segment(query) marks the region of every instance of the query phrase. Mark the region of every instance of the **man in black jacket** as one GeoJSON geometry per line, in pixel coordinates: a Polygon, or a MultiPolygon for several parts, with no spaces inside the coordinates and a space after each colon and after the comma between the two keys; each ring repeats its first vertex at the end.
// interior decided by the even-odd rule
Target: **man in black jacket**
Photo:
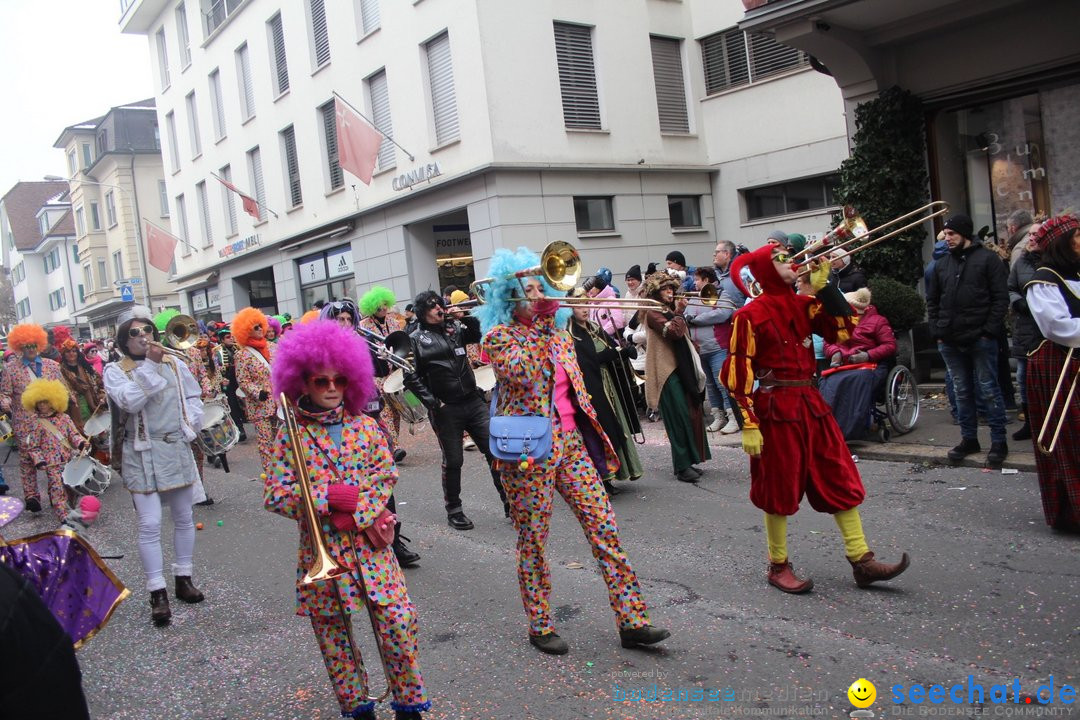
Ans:
{"type": "Polygon", "coordinates": [[[1007,456],[1005,407],[997,376],[998,341],[1008,307],[1007,275],[1004,265],[996,253],[973,241],[973,224],[969,216],[957,214],[945,222],[944,237],[950,252],[938,260],[934,268],[934,281],[928,288],[927,303],[930,333],[938,342],[938,347],[954,382],[962,441],[947,454],[951,462],[956,462],[981,450],[978,440],[975,394],[979,393],[985,402],[991,433],[991,447],[987,457],[988,465],[999,468],[1007,456]]]}
{"type": "Polygon", "coordinates": [[[475,526],[464,513],[460,496],[463,459],[463,432],[467,432],[486,457],[494,484],[502,500],[505,517],[509,517],[509,508],[499,473],[492,465],[494,459],[489,450],[489,411],[478,387],[466,352],[466,345],[481,342],[480,321],[462,313],[462,309],[452,310],[454,317],[447,319],[444,299],[435,291],[424,291],[417,296],[413,305],[420,326],[410,334],[415,372],[405,374],[405,384],[429,410],[430,421],[439,441],[443,456],[442,479],[445,506],[450,527],[467,531],[475,526]]]}

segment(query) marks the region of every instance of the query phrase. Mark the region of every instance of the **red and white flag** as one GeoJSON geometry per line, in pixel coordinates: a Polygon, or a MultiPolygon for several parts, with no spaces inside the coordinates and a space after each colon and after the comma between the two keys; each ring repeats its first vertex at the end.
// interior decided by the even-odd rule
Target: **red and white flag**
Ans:
{"type": "Polygon", "coordinates": [[[243,210],[257,221],[261,219],[259,203],[252,197],[239,190],[235,185],[215,174],[214,177],[218,179],[227,189],[238,194],[242,200],[242,206],[243,210]]]}
{"type": "Polygon", "coordinates": [[[147,221],[145,234],[147,246],[147,258],[150,265],[164,272],[168,272],[171,268],[174,258],[175,249],[180,240],[175,236],[161,228],[147,221]]]}
{"type": "Polygon", "coordinates": [[[335,98],[335,108],[339,165],[353,175],[369,186],[376,164],[379,150],[383,137],[377,130],[351,110],[340,98],[335,98]]]}

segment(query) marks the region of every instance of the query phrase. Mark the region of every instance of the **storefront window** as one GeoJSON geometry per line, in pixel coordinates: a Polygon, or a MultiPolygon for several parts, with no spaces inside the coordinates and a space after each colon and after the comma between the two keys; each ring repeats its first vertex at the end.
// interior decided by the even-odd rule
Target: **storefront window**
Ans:
{"type": "Polygon", "coordinates": [[[352,261],[351,246],[346,245],[328,251],[307,256],[298,260],[298,268],[301,285],[301,299],[304,311],[311,309],[319,301],[329,302],[347,297],[356,300],[356,291],[352,261]]]}
{"type": "Polygon", "coordinates": [[[213,287],[190,291],[189,297],[193,318],[205,322],[222,320],[217,286],[213,287]]]}
{"type": "Polygon", "coordinates": [[[465,291],[475,279],[469,225],[447,224],[445,225],[434,225],[432,229],[434,237],[440,290],[449,285],[454,285],[465,291]]]}

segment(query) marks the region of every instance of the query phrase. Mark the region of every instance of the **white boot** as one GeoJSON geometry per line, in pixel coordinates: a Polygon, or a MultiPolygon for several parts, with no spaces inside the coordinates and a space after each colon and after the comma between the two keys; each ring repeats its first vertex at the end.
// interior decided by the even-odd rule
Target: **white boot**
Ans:
{"type": "Polygon", "coordinates": [[[726,435],[732,434],[738,432],[740,429],[735,414],[736,411],[733,410],[728,418],[727,423],[720,430],[721,434],[726,435]]]}
{"type": "Polygon", "coordinates": [[[716,432],[720,430],[723,423],[721,412],[721,409],[717,408],[711,408],[712,418],[713,416],[713,422],[707,426],[707,432],[716,432]]]}

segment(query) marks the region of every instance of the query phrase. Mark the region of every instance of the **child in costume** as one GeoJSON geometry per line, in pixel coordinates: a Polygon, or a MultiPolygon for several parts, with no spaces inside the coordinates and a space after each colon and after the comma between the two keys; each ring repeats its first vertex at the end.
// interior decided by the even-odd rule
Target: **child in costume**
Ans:
{"type": "Polygon", "coordinates": [[[387,667],[397,720],[417,720],[430,707],[419,670],[416,614],[392,548],[394,517],[386,508],[398,476],[386,441],[376,422],[362,411],[375,392],[370,354],[367,345],[354,331],[329,320],[316,320],[296,326],[280,340],[273,369],[274,397],[283,392],[290,399],[300,432],[304,458],[294,457],[285,425],[278,432],[274,443],[270,471],[264,475],[266,509],[298,522],[300,535],[297,576],[297,615],[309,616],[343,717],[375,719],[374,705],[361,690],[367,679],[355,662],[343,614],[363,613],[365,603],[370,608],[387,667]],[[306,584],[300,581],[316,559],[313,532],[321,533],[333,561],[349,571],[335,580],[306,584]],[[306,463],[316,510],[323,522],[321,528],[311,528],[304,520],[303,497],[295,467],[298,462],[306,463]]]}
{"type": "Polygon", "coordinates": [[[867,545],[858,511],[866,493],[836,421],[813,381],[816,366],[811,335],[820,334],[827,343],[845,342],[855,324],[850,307],[834,284],[829,284],[829,263],[824,261],[815,262],[809,279],[816,296],[796,294],[793,287],[799,269],[790,252],[780,244],[768,244],[733,261],[730,276],[742,292],[750,296],[742,270],[747,267],[762,292],[734,315],[729,355],[720,377],[739,405],[743,418],[743,449],[751,458],[751,502],[764,511],[769,560],[768,583],[787,593],[803,593],[813,588],[813,580],[797,578],[787,556],[787,517],[796,513],[805,494],[815,510],[832,514],[841,532],[857,586],[862,587],[897,576],[907,568],[909,560],[905,552],[898,564],[879,563],[867,545]]]}

